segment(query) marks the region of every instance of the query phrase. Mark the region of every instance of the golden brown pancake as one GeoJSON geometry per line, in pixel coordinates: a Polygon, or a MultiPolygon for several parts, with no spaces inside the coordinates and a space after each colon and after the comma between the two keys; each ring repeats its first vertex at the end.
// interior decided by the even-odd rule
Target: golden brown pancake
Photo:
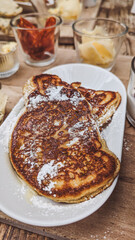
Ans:
{"type": "Polygon", "coordinates": [[[91,112],[91,106],[81,93],[71,85],[63,81],[54,75],[43,74],[34,77],[24,86],[24,91],[26,102],[26,110],[19,119],[12,133],[9,150],[11,163],[19,176],[41,195],[58,202],[76,203],[84,201],[96,195],[101,192],[109,186],[118,174],[120,167],[120,163],[118,159],[107,147],[106,143],[101,137],[96,123],[91,112]]]}
{"type": "Polygon", "coordinates": [[[86,99],[90,104],[92,109],[92,112],[94,119],[97,123],[100,128],[100,130],[104,127],[110,122],[113,115],[119,106],[121,102],[121,97],[119,93],[118,92],[110,91],[98,90],[88,89],[80,86],[80,83],[72,83],[72,86],[78,89],[78,90],[86,99]]]}
{"type": "MultiPolygon", "coordinates": [[[[94,120],[96,121],[101,131],[109,122],[110,122],[113,115],[119,106],[121,102],[121,97],[119,93],[114,91],[110,91],[98,90],[89,89],[82,87],[80,82],[73,82],[71,85],[72,87],[77,89],[85,98],[90,104],[91,106],[91,112],[93,115],[94,120]]],[[[33,80],[32,82],[30,78],[25,85],[23,91],[26,100],[27,102],[27,97],[30,93],[32,91],[37,88],[37,86],[33,80]]],[[[43,91],[42,86],[42,80],[41,82],[39,77],[38,79],[38,84],[41,92],[43,91]]],[[[61,79],[56,76],[54,77],[57,78],[58,83],[61,82],[61,79]]]]}

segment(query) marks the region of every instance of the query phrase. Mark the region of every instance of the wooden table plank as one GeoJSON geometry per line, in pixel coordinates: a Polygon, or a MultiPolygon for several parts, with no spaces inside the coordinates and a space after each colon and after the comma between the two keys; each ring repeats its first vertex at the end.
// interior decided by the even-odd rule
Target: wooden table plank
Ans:
{"type": "MultiPolygon", "coordinates": [[[[121,168],[119,180],[117,185],[114,191],[110,197],[104,205],[100,209],[90,216],[86,218],[81,221],[68,225],[60,227],[53,227],[49,228],[43,227],[35,227],[30,225],[24,224],[11,218],[0,212],[0,221],[22,229],[30,231],[34,233],[53,238],[60,240],[61,239],[87,240],[88,239],[110,239],[108,240],[121,239],[126,240],[128,239],[133,240],[135,232],[134,220],[135,212],[134,202],[135,194],[135,160],[135,130],[126,120],[126,126],[124,138],[123,152],[121,168]]],[[[3,90],[9,94],[16,95],[14,94],[17,90],[18,94],[17,99],[14,95],[14,100],[12,103],[12,107],[18,100],[19,96],[21,96],[21,87],[25,82],[28,78],[34,74],[38,74],[48,68],[32,68],[28,66],[21,62],[20,71],[13,76],[5,80],[0,80],[3,86],[3,90]],[[12,85],[12,88],[9,86],[12,85]]],[[[129,78],[130,69],[130,65],[132,57],[124,56],[119,56],[114,67],[112,71],[120,78],[123,83],[127,86],[129,78]]],[[[59,53],[58,57],[56,61],[53,65],[58,65],[62,62],[63,63],[70,63],[76,62],[76,55],[74,50],[67,50],[59,49],[59,53]]],[[[10,111],[10,103],[8,103],[7,111],[10,111]]]]}

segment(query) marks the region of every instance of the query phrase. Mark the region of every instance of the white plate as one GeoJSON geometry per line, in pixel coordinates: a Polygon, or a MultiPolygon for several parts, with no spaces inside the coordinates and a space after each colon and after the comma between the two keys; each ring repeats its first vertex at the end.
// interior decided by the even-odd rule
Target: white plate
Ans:
{"type": "MultiPolygon", "coordinates": [[[[35,195],[25,185],[21,183],[11,166],[8,155],[8,139],[14,124],[24,104],[23,97],[14,108],[0,128],[0,151],[1,155],[0,160],[0,209],[9,216],[25,223],[40,226],[59,226],[75,222],[84,218],[96,211],[100,207],[101,207],[111,194],[116,184],[117,178],[110,187],[94,198],[78,204],[66,204],[56,203],[43,197],[35,195]]],[[[111,122],[108,127],[104,130],[102,134],[106,140],[108,146],[118,157],[121,160],[123,137],[125,121],[126,105],[126,93],[125,88],[120,80],[113,74],[107,71],[97,67],[85,64],[68,64],[55,67],[47,71],[47,73],[58,75],[63,80],[68,82],[77,81],[82,82],[82,86],[93,89],[98,89],[119,91],[122,97],[122,101],[111,122]]]]}

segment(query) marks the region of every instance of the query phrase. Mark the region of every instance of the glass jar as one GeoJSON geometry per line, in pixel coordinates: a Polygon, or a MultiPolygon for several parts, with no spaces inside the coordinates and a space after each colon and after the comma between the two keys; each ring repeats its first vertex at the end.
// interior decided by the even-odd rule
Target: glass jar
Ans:
{"type": "Polygon", "coordinates": [[[45,10],[48,11],[49,14],[53,14],[61,17],[63,22],[63,24],[70,24],[70,25],[76,20],[80,18],[83,10],[83,0],[44,0],[45,2],[45,10]]]}
{"type": "Polygon", "coordinates": [[[27,14],[22,14],[12,18],[11,22],[11,26],[13,30],[14,34],[19,46],[25,63],[31,66],[41,67],[43,66],[47,66],[54,62],[56,58],[58,49],[58,43],[60,31],[60,26],[62,22],[61,18],[57,16],[41,13],[29,13],[27,14]]]}
{"type": "Polygon", "coordinates": [[[135,56],[132,60],[131,65],[131,70],[129,82],[127,92],[127,118],[130,123],[135,127],[135,56]]]}
{"type": "Polygon", "coordinates": [[[0,42],[0,79],[6,78],[11,76],[18,71],[19,67],[19,63],[17,53],[17,44],[15,42],[1,41],[0,42]]]}

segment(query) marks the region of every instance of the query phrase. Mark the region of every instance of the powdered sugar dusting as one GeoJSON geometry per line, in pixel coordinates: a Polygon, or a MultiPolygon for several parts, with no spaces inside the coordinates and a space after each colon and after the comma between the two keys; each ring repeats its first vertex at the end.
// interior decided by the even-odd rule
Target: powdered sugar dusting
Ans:
{"type": "Polygon", "coordinates": [[[132,148],[132,144],[128,139],[127,140],[124,136],[123,147],[126,151],[130,151],[131,146],[132,148]]]}
{"type": "MultiPolygon", "coordinates": [[[[37,178],[38,183],[40,186],[42,182],[49,174],[49,179],[51,179],[57,175],[58,171],[58,169],[59,169],[64,166],[64,164],[60,162],[59,162],[55,164],[53,163],[56,161],[52,160],[48,163],[43,165],[43,166],[39,172],[37,178]]],[[[48,190],[50,190],[51,187],[55,185],[54,184],[53,182],[48,188],[47,186],[48,190]]]]}
{"type": "Polygon", "coordinates": [[[106,240],[110,240],[114,238],[114,233],[111,229],[110,231],[110,228],[106,227],[104,229],[106,230],[104,232],[100,230],[100,233],[98,234],[96,233],[95,235],[94,233],[90,235],[90,239],[95,240],[105,239],[106,240]]]}
{"type": "Polygon", "coordinates": [[[54,123],[55,126],[59,126],[60,125],[60,121],[55,120],[54,123]]]}
{"type": "Polygon", "coordinates": [[[104,115],[100,117],[97,121],[97,123],[99,127],[103,125],[101,124],[104,124],[106,121],[107,119],[108,121],[111,120],[112,113],[116,112],[115,111],[115,107],[113,106],[112,106],[108,109],[107,107],[107,110],[105,114],[102,114],[104,115]]]}
{"type": "Polygon", "coordinates": [[[66,92],[62,92],[63,86],[49,86],[46,90],[45,95],[41,95],[39,94],[35,96],[34,94],[34,96],[30,96],[30,98],[28,104],[28,108],[37,108],[35,107],[39,105],[39,104],[43,102],[54,101],[69,101],[75,106],[77,106],[78,105],[80,101],[84,100],[86,99],[82,96],[81,96],[79,92],[75,91],[71,97],[68,97],[66,92]]]}
{"type": "Polygon", "coordinates": [[[42,189],[50,193],[51,195],[52,191],[52,188],[54,188],[56,184],[56,182],[50,181],[50,183],[44,188],[42,189]]]}
{"type": "Polygon", "coordinates": [[[79,139],[80,138],[75,137],[77,138],[75,138],[65,145],[70,146],[71,146],[76,143],[79,139]]]}
{"type": "Polygon", "coordinates": [[[29,139],[29,143],[30,147],[28,148],[25,147],[25,143],[22,145],[20,145],[19,151],[23,151],[23,154],[19,156],[22,157],[23,160],[25,164],[29,164],[29,171],[33,171],[32,170],[35,166],[39,166],[37,165],[39,164],[34,161],[31,161],[31,159],[35,159],[38,158],[38,153],[42,151],[40,147],[36,147],[36,143],[35,139],[29,139]],[[25,150],[25,151],[22,150],[26,149],[25,150]]]}
{"type": "Polygon", "coordinates": [[[90,134],[89,134],[90,132],[93,133],[95,129],[97,132],[98,128],[98,127],[95,122],[94,119],[91,118],[89,122],[88,119],[83,118],[78,122],[73,125],[73,126],[68,129],[68,131],[70,138],[73,138],[72,141],[71,141],[66,145],[69,146],[77,142],[80,138],[83,139],[87,138],[88,136],[90,139],[90,134]]]}
{"type": "Polygon", "coordinates": [[[85,120],[81,121],[78,122],[68,129],[68,133],[69,133],[71,138],[72,136],[75,140],[73,141],[76,141],[77,135],[79,138],[79,134],[81,137],[84,133],[84,132],[88,130],[88,127],[86,127],[90,124],[85,120]],[[83,130],[80,129],[84,128],[83,129],[83,130]],[[85,126],[85,131],[84,129],[85,126]]]}
{"type": "Polygon", "coordinates": [[[30,98],[30,101],[28,105],[29,108],[34,108],[42,102],[48,101],[47,100],[47,98],[46,97],[41,95],[36,95],[38,96],[34,96],[30,98]]]}

